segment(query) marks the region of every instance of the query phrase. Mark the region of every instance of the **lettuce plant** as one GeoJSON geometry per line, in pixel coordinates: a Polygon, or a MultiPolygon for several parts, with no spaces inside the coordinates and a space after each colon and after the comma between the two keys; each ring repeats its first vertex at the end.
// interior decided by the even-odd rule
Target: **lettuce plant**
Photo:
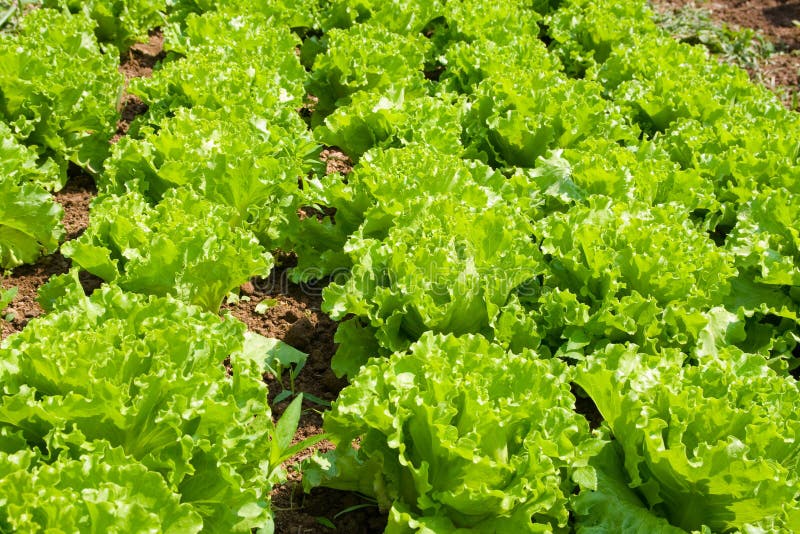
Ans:
{"type": "Polygon", "coordinates": [[[577,480],[591,487],[596,475],[587,462],[602,444],[590,435],[587,421],[575,411],[569,384],[571,370],[559,360],[542,360],[529,350],[521,355],[509,353],[480,336],[424,335],[406,352],[370,361],[342,392],[325,418],[324,427],[338,448],[328,454],[315,457],[305,464],[303,481],[306,488],[319,485],[354,490],[374,496],[382,508],[389,510],[388,533],[423,532],[566,532],[569,516],[567,504],[577,480]]]}
{"type": "Polygon", "coordinates": [[[158,129],[143,127],[139,133],[140,139],[123,138],[117,143],[106,165],[107,170],[97,182],[103,193],[124,194],[127,190],[140,192],[155,205],[170,188],[190,189],[212,203],[230,207],[236,214],[235,224],[251,230],[266,247],[281,243],[287,224],[294,221],[302,200],[297,182],[321,165],[318,157],[320,148],[312,139],[300,117],[292,110],[284,110],[269,118],[255,118],[247,108],[236,108],[225,114],[202,109],[180,109],[158,124],[158,129]]]}
{"type": "Polygon", "coordinates": [[[9,269],[25,263],[33,263],[43,254],[51,253],[56,249],[65,232],[61,222],[64,211],[45,189],[60,187],[58,172],[51,159],[41,165],[35,151],[17,142],[8,126],[0,121],[0,268],[9,269]]]}
{"type": "Polygon", "coordinates": [[[168,36],[173,40],[166,43],[186,55],[172,54],[150,78],[138,78],[132,81],[129,90],[150,106],[146,121],[157,125],[164,117],[171,116],[176,109],[201,107],[226,113],[239,106],[249,109],[254,117],[269,118],[282,108],[295,109],[302,105],[305,95],[304,85],[307,75],[295,54],[295,48],[300,43],[299,39],[286,28],[254,15],[231,16],[227,14],[213,12],[205,16],[196,18],[185,34],[168,36]]]}
{"type": "Polygon", "coordinates": [[[74,13],[82,12],[96,22],[95,34],[100,42],[110,42],[122,52],[136,42],[147,41],[149,30],[163,25],[165,18],[166,0],[88,0],[46,0],[42,3],[45,7],[64,8],[68,9],[74,13]]]}
{"type": "Polygon", "coordinates": [[[35,148],[40,156],[53,158],[61,170],[59,187],[65,183],[67,163],[71,162],[94,173],[100,172],[109,150],[109,142],[118,117],[117,106],[123,86],[123,76],[118,71],[118,56],[101,51],[93,34],[94,24],[82,15],[75,16],[49,9],[38,9],[23,17],[18,33],[0,35],[0,118],[6,121],[20,141],[35,148]]]}
{"type": "MultiPolygon", "coordinates": [[[[798,385],[794,378],[781,376],[768,367],[765,358],[732,349],[701,359],[698,365],[683,365],[688,356],[678,351],[666,350],[656,355],[641,354],[635,346],[614,345],[594,354],[580,365],[575,380],[591,397],[621,447],[622,461],[617,472],[613,471],[614,462],[607,464],[605,476],[634,490],[643,505],[637,510],[627,509],[628,516],[646,517],[656,515],[687,531],[696,531],[706,527],[715,532],[784,532],[800,530],[800,492],[798,436],[800,430],[798,385]]],[[[597,494],[587,493],[584,504],[578,505],[583,520],[595,525],[620,524],[613,507],[606,504],[615,497],[603,494],[605,486],[598,484],[597,494]]]]}
{"type": "Polygon", "coordinates": [[[402,87],[407,97],[427,94],[427,84],[423,74],[425,55],[429,44],[421,35],[400,35],[369,25],[357,25],[347,30],[333,29],[326,33],[327,51],[316,57],[310,79],[307,86],[308,92],[318,99],[313,120],[316,125],[337,107],[349,102],[352,95],[360,91],[384,91],[390,87],[402,87]]]}
{"type": "Polygon", "coordinates": [[[307,201],[320,208],[335,208],[335,215],[321,219],[309,218],[299,221],[292,231],[293,248],[298,253],[298,266],[291,271],[294,280],[306,280],[340,272],[352,266],[352,260],[343,249],[349,237],[363,225],[362,235],[383,238],[396,219],[408,210],[409,203],[427,195],[459,195],[464,204],[476,207],[487,206],[504,189],[506,178],[479,161],[462,159],[454,154],[439,151],[426,144],[412,143],[401,148],[371,149],[345,178],[336,174],[308,182],[307,201]]]}
{"type": "Polygon", "coordinates": [[[216,312],[229,292],[255,276],[267,276],[272,266],[272,257],[261,246],[251,232],[235,227],[237,213],[230,208],[210,203],[189,190],[171,190],[166,193],[159,204],[153,207],[138,193],[104,197],[94,203],[89,228],[79,239],[68,242],[62,247],[62,252],[81,268],[108,281],[115,281],[125,290],[154,295],[173,295],[186,302],[199,305],[206,310],[216,312]]]}
{"type": "MultiPolygon", "coordinates": [[[[366,237],[362,232],[351,237],[345,248],[354,264],[349,277],[342,283],[333,283],[325,288],[323,307],[336,320],[352,314],[357,317],[339,329],[352,334],[353,322],[359,320],[374,330],[377,341],[388,351],[403,350],[426,331],[460,334],[481,333],[491,336],[491,328],[501,309],[513,293],[542,272],[541,255],[531,237],[531,227],[523,215],[503,202],[471,208],[449,197],[441,196],[409,202],[383,239],[366,237]]],[[[352,374],[368,355],[353,353],[343,344],[334,361],[334,370],[352,374]]]]}
{"type": "Polygon", "coordinates": [[[245,326],[231,317],[221,318],[169,298],[146,297],[105,285],[86,298],[78,287],[71,289],[53,313],[30,322],[24,331],[6,340],[0,350],[0,467],[4,499],[0,523],[17,527],[101,529],[106,525],[130,532],[148,525],[160,532],[250,532],[253,527],[272,528],[268,488],[282,476],[273,449],[284,446],[271,419],[261,368],[243,354],[245,326]],[[231,376],[222,362],[230,357],[231,376]]]}
{"type": "Polygon", "coordinates": [[[367,91],[356,93],[348,104],[337,108],[314,132],[317,139],[324,144],[338,147],[355,161],[373,147],[389,148],[414,143],[422,144],[445,153],[458,154],[464,151],[460,141],[461,131],[461,107],[457,100],[424,96],[407,96],[403,87],[392,87],[382,91],[367,91]]]}

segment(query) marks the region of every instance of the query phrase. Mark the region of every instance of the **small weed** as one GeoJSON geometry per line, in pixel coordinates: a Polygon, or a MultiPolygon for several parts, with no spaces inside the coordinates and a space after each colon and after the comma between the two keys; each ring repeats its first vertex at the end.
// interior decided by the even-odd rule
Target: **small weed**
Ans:
{"type": "Polygon", "coordinates": [[[734,29],[725,24],[713,20],[709,10],[692,4],[678,9],[656,10],[656,23],[681,42],[703,45],[712,53],[717,55],[726,62],[756,73],[760,72],[760,63],[775,52],[774,45],[759,32],[750,28],[734,29]]]}

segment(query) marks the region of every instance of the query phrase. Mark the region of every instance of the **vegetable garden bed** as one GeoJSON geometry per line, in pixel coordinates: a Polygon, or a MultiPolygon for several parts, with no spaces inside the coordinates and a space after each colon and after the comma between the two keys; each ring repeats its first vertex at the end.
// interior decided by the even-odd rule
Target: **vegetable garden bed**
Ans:
{"type": "MultiPolygon", "coordinates": [[[[0,531],[55,525],[79,531],[149,525],[162,531],[391,532],[628,532],[782,532],[800,529],[797,470],[800,244],[797,237],[799,119],[741,72],[662,35],[639,0],[524,1],[499,9],[490,2],[267,2],[254,12],[249,2],[55,2],[7,18],[0,56],[0,141],[6,157],[0,240],[6,287],[19,290],[5,312],[0,383],[0,486],[11,497],[0,508],[0,531]]],[[[792,47],[798,33],[784,24],[793,4],[766,2],[761,29],[792,47]]],[[[758,2],[737,3],[739,17],[758,2]]]]}

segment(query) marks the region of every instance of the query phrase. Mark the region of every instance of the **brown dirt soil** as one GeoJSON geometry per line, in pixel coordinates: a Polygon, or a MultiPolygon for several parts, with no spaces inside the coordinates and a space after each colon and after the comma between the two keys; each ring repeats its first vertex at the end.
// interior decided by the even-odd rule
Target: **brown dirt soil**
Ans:
{"type": "Polygon", "coordinates": [[[686,6],[693,6],[710,10],[713,19],[734,28],[751,28],[759,31],[763,36],[774,44],[778,52],[763,62],[758,71],[749,73],[756,82],[762,83],[779,95],[788,107],[797,108],[796,98],[800,88],[800,29],[793,21],[800,21],[800,0],[731,0],[727,1],[713,0],[651,0],[656,9],[679,9],[686,6]]]}
{"type": "MultiPolygon", "coordinates": [[[[148,43],[139,43],[132,46],[128,51],[121,54],[119,71],[125,75],[125,88],[131,79],[138,77],[151,77],[154,66],[166,56],[163,50],[163,34],[159,28],[150,32],[150,37],[148,43]]],[[[148,108],[144,101],[124,91],[119,106],[121,117],[117,124],[116,133],[111,141],[115,142],[127,133],[131,123],[136,117],[146,112],[148,108]]]]}
{"type": "MultiPolygon", "coordinates": [[[[338,325],[321,310],[321,293],[325,283],[296,284],[288,281],[287,270],[294,262],[294,257],[279,258],[281,265],[275,269],[269,278],[252,280],[240,288],[240,298],[238,302],[223,305],[223,312],[228,311],[247,325],[250,330],[268,337],[277,338],[308,354],[308,360],[295,381],[295,391],[313,395],[324,401],[333,402],[347,382],[336,377],[331,370],[330,362],[336,348],[333,338],[338,325]],[[262,313],[255,312],[256,307],[266,300],[271,306],[262,313]]],[[[276,486],[271,493],[278,534],[308,534],[342,532],[358,534],[380,532],[385,528],[386,518],[375,506],[369,506],[334,517],[338,513],[351,507],[370,503],[356,494],[328,489],[317,489],[306,495],[302,491],[301,476],[296,464],[309,456],[316,450],[327,451],[334,447],[330,442],[325,440],[295,456],[285,464],[288,474],[288,482],[276,486]],[[320,522],[319,518],[325,518],[337,527],[335,531],[320,522]]],[[[322,433],[322,412],[326,407],[306,399],[294,443],[322,433]]],[[[282,390],[291,388],[287,370],[283,377],[265,376],[269,391],[270,403],[282,390]]],[[[278,418],[291,400],[286,400],[272,406],[274,416],[278,418]]]]}

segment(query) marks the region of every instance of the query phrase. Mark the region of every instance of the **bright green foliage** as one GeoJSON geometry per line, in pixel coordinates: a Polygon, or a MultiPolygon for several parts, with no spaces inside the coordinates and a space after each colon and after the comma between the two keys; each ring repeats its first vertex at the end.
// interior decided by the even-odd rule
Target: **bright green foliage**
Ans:
{"type": "Polygon", "coordinates": [[[0,266],[4,269],[12,268],[25,263],[33,263],[43,254],[51,253],[55,250],[65,233],[61,221],[63,210],[59,204],[54,201],[49,193],[37,185],[29,183],[19,185],[0,176],[0,266]]]}
{"type": "Polygon", "coordinates": [[[560,8],[545,18],[549,38],[553,41],[551,48],[564,65],[569,74],[579,77],[589,68],[606,61],[615,45],[629,42],[639,35],[651,38],[657,34],[648,3],[644,0],[565,0],[560,8]]]}
{"type": "Polygon", "coordinates": [[[698,210],[713,212],[719,211],[714,183],[695,169],[683,169],[670,159],[670,154],[657,144],[644,141],[637,146],[621,146],[613,141],[593,138],[581,143],[574,148],[554,150],[537,160],[535,169],[517,170],[518,179],[528,183],[524,189],[537,188],[545,199],[547,211],[562,209],[576,203],[586,203],[591,196],[599,195],[608,197],[617,202],[625,203],[634,200],[654,205],[663,204],[684,205],[686,216],[698,210]]]}
{"type": "Polygon", "coordinates": [[[0,531],[36,532],[54,529],[65,532],[145,532],[179,534],[201,532],[203,520],[190,504],[181,504],[179,495],[172,492],[162,477],[130,457],[119,447],[112,448],[104,440],[87,443],[79,457],[59,456],[53,462],[34,449],[25,449],[27,443],[19,436],[4,436],[19,442],[20,451],[0,451],[0,490],[4,497],[4,505],[0,510],[0,531]]]}
{"type": "MultiPolygon", "coordinates": [[[[747,531],[793,532],[800,529],[800,515],[796,509],[796,500],[800,494],[798,435],[800,431],[800,396],[796,380],[774,374],[762,357],[732,350],[701,360],[697,366],[684,366],[685,354],[668,349],[655,356],[639,353],[636,348],[617,345],[596,353],[580,366],[576,381],[592,398],[624,452],[624,473],[612,473],[613,464],[608,464],[607,477],[619,477],[639,494],[646,505],[639,514],[651,512],[686,530],[699,530],[704,524],[714,532],[747,531]]],[[[594,524],[604,521],[617,522],[618,518],[592,515],[589,520],[594,524]]],[[[603,499],[588,493],[589,501],[603,499]]],[[[578,509],[593,509],[588,503],[578,509]]],[[[605,492],[603,486],[598,486],[598,494],[605,492]]]]}
{"type": "Polygon", "coordinates": [[[317,17],[318,19],[319,4],[318,0],[260,0],[256,2],[249,0],[167,0],[169,20],[181,25],[186,24],[192,14],[216,11],[223,13],[230,18],[242,15],[256,15],[271,18],[273,24],[279,24],[296,29],[310,29],[318,26],[317,17]]]}
{"type": "Polygon", "coordinates": [[[251,232],[233,226],[238,216],[233,209],[211,203],[188,190],[170,190],[154,208],[139,193],[129,193],[123,196],[108,196],[94,202],[89,228],[79,239],[68,242],[62,247],[63,253],[83,269],[108,281],[114,281],[125,290],[154,295],[172,295],[188,303],[196,304],[209,311],[217,311],[227,293],[256,276],[267,276],[272,266],[272,259],[251,232]]]}
{"type": "Polygon", "coordinates": [[[637,129],[628,125],[617,107],[602,97],[600,86],[594,82],[567,79],[552,73],[527,74],[523,72],[518,76],[511,75],[486,79],[475,90],[475,100],[465,117],[463,138],[469,156],[482,158],[494,166],[510,166],[533,167],[537,158],[551,148],[567,148],[592,137],[598,137],[614,141],[634,143],[638,135],[637,129]]]}
{"type": "MultiPolygon", "coordinates": [[[[540,253],[530,237],[531,229],[523,215],[504,203],[472,208],[449,197],[442,196],[408,203],[383,239],[367,237],[362,230],[353,235],[344,247],[355,263],[349,277],[343,284],[332,283],[324,291],[323,308],[336,320],[351,314],[366,321],[374,330],[379,343],[389,351],[403,350],[426,331],[460,334],[471,333],[491,333],[491,326],[512,292],[542,272],[540,253]]],[[[346,349],[334,360],[334,370],[351,373],[360,363],[344,357],[346,349]]]]}
{"type": "Polygon", "coordinates": [[[498,44],[493,41],[481,40],[454,43],[442,56],[444,70],[439,80],[438,90],[472,93],[483,80],[507,76],[510,70],[524,76],[533,76],[543,73],[555,73],[562,69],[558,60],[548,52],[542,41],[525,39],[505,44],[498,44]]]}
{"type": "Polygon", "coordinates": [[[666,130],[672,122],[680,118],[691,118],[707,123],[717,120],[735,108],[732,104],[754,107],[761,112],[780,106],[776,99],[766,98],[766,89],[755,88],[744,71],[707,60],[707,53],[702,49],[678,43],[668,38],[641,37],[630,44],[616,47],[606,62],[592,74],[611,94],[613,99],[630,108],[630,114],[645,132],[652,133],[666,130]],[[653,57],[663,57],[666,68],[659,68],[653,57]]]}
{"type": "Polygon", "coordinates": [[[590,436],[587,421],[574,411],[574,399],[569,389],[570,370],[559,360],[540,360],[532,351],[516,356],[478,336],[444,336],[427,333],[406,352],[370,361],[343,392],[325,417],[324,427],[338,448],[330,454],[315,457],[305,465],[304,484],[356,490],[376,497],[381,507],[391,509],[387,533],[416,532],[425,524],[427,532],[502,532],[540,532],[565,531],[568,519],[567,501],[577,479],[590,485],[595,476],[587,461],[602,443],[590,436]],[[353,440],[359,438],[359,449],[350,448],[353,440]]]}
{"type": "Polygon", "coordinates": [[[165,19],[164,12],[167,0],[44,0],[43,5],[47,7],[60,7],[69,10],[74,13],[82,12],[95,21],[97,25],[95,33],[99,41],[112,43],[122,52],[136,42],[146,41],[149,30],[163,25],[165,19]]]}
{"type": "MultiPolygon", "coordinates": [[[[549,0],[511,0],[500,4],[491,0],[463,0],[456,2],[447,2],[444,11],[447,29],[436,31],[443,33],[449,40],[466,42],[491,41],[500,45],[521,44],[525,41],[535,40],[539,33],[538,23],[542,18],[540,14],[529,7],[543,7],[549,0]]],[[[439,40],[443,37],[436,34],[434,40],[439,40]]]]}
{"type": "Polygon", "coordinates": [[[94,173],[99,172],[109,149],[109,139],[113,133],[118,115],[116,108],[123,85],[123,77],[117,70],[118,59],[115,54],[102,54],[93,35],[93,25],[85,16],[74,16],[47,9],[39,9],[32,12],[22,19],[18,33],[0,35],[0,119],[5,120],[22,143],[35,147],[40,156],[52,158],[61,169],[60,186],[66,181],[67,162],[72,162],[94,173]]]}
{"type": "Polygon", "coordinates": [[[89,297],[72,295],[70,304],[30,323],[23,332],[8,339],[0,350],[0,471],[15,465],[11,478],[0,477],[17,490],[3,492],[6,510],[1,521],[33,521],[55,529],[75,520],[80,531],[116,524],[123,531],[161,523],[164,532],[196,532],[201,522],[207,532],[250,532],[250,528],[271,526],[268,491],[277,465],[269,464],[274,429],[259,368],[236,354],[243,348],[244,325],[229,317],[222,319],[171,299],[143,297],[106,285],[89,297]],[[42,513],[27,519],[17,514],[40,507],[42,513]],[[232,372],[228,377],[223,361],[230,356],[232,372]],[[28,496],[32,483],[35,494],[28,496]]]}
{"type": "Polygon", "coordinates": [[[435,19],[443,15],[445,2],[438,0],[334,0],[327,3],[322,24],[324,30],[328,31],[333,28],[349,28],[355,24],[361,23],[399,34],[419,34],[435,19]]]}
{"type": "Polygon", "coordinates": [[[33,263],[43,254],[51,253],[56,249],[65,232],[61,223],[63,209],[44,188],[60,186],[57,171],[51,160],[40,166],[34,151],[18,143],[7,126],[0,121],[0,268],[9,269],[24,263],[33,263]]]}
{"type": "Polygon", "coordinates": [[[464,204],[476,207],[486,206],[504,186],[505,177],[478,161],[461,159],[455,155],[435,150],[428,145],[412,144],[405,147],[383,150],[375,149],[365,155],[346,178],[334,174],[309,184],[308,199],[318,206],[336,206],[337,210],[333,218],[326,218],[320,221],[310,217],[300,222],[293,233],[294,246],[299,258],[298,266],[293,271],[293,278],[299,281],[322,277],[350,267],[353,263],[343,249],[347,239],[361,227],[361,235],[383,238],[394,223],[408,208],[409,201],[429,195],[458,195],[464,204]]]}
{"type": "Polygon", "coordinates": [[[296,219],[296,212],[301,203],[298,181],[320,165],[318,157],[320,148],[312,139],[300,117],[292,110],[285,110],[269,120],[253,117],[248,109],[235,108],[229,113],[180,108],[172,116],[161,121],[158,130],[146,127],[140,130],[140,139],[123,138],[119,141],[107,163],[107,169],[99,182],[100,191],[116,194],[132,191],[142,192],[152,203],[158,202],[167,191],[175,188],[190,189],[211,202],[231,207],[236,213],[233,224],[252,230],[264,245],[273,245],[283,239],[286,225],[296,219]]]}
{"type": "Polygon", "coordinates": [[[764,189],[748,202],[740,212],[736,226],[729,238],[730,249],[737,257],[737,265],[741,270],[754,273],[756,281],[773,286],[792,286],[795,298],[800,302],[800,194],[791,193],[782,189],[764,189]]]}
{"type": "Polygon", "coordinates": [[[459,154],[463,149],[460,142],[461,130],[461,108],[444,99],[425,96],[407,96],[403,87],[391,87],[384,91],[359,92],[353,96],[350,103],[342,106],[326,118],[323,124],[315,130],[316,137],[324,144],[338,147],[354,160],[373,147],[389,148],[414,143],[422,144],[447,154],[459,154]]]}
{"type": "Polygon", "coordinates": [[[427,94],[428,90],[423,71],[426,51],[430,44],[420,35],[400,35],[368,25],[358,25],[348,30],[331,29],[326,35],[327,52],[316,57],[307,90],[318,99],[315,109],[315,124],[320,122],[337,107],[349,103],[351,95],[360,91],[384,92],[394,86],[396,94],[401,87],[406,98],[427,94]]]}
{"type": "Polygon", "coordinates": [[[719,248],[687,220],[681,210],[671,205],[649,207],[645,205],[614,203],[601,197],[589,198],[588,206],[578,205],[564,213],[555,213],[535,223],[547,265],[538,294],[524,300],[532,315],[532,324],[549,347],[560,354],[579,357],[611,342],[633,341],[652,350],[663,344],[693,347],[707,318],[699,311],[722,305],[731,292],[736,272],[731,255],[719,248]]]}
{"type": "Polygon", "coordinates": [[[186,54],[183,58],[165,61],[152,77],[133,80],[129,89],[151,106],[148,116],[149,122],[155,124],[181,107],[193,108],[199,107],[228,113],[239,105],[247,108],[254,117],[271,117],[280,108],[299,109],[305,96],[304,85],[307,75],[295,54],[299,39],[286,28],[273,25],[255,15],[231,17],[221,13],[210,13],[204,16],[190,18],[191,23],[185,34],[174,36],[167,44],[186,54]]]}
{"type": "Polygon", "coordinates": [[[32,183],[48,190],[59,190],[62,184],[57,167],[51,159],[41,160],[34,149],[21,144],[15,137],[11,129],[4,122],[0,122],[0,179],[13,182],[19,185],[26,183],[32,183]]]}

